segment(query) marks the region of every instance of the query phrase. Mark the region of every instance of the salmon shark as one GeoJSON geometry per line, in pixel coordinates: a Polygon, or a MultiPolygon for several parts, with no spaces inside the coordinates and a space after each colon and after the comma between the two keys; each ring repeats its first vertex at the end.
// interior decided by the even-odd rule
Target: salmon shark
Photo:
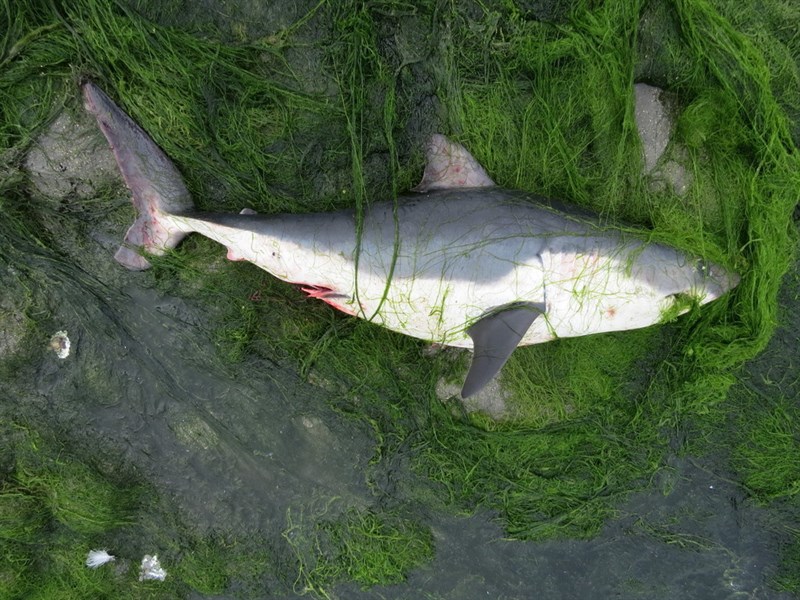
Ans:
{"type": "Polygon", "coordinates": [[[690,307],[713,301],[738,284],[738,276],[724,268],[665,245],[647,241],[647,233],[611,226],[590,212],[532,194],[498,187],[464,147],[437,134],[430,139],[423,178],[415,193],[391,202],[375,202],[365,211],[359,236],[354,210],[323,213],[260,215],[246,209],[239,214],[198,213],[178,170],[152,139],[95,84],[83,84],[85,104],[110,144],[138,214],[114,258],[132,271],[150,267],[144,253],[159,255],[176,246],[183,237],[195,231],[226,246],[228,259],[249,261],[283,281],[301,285],[304,292],[346,313],[409,336],[439,344],[473,349],[473,358],[460,395],[465,398],[481,390],[499,371],[517,346],[541,343],[555,339],[651,326],[690,307]]]}

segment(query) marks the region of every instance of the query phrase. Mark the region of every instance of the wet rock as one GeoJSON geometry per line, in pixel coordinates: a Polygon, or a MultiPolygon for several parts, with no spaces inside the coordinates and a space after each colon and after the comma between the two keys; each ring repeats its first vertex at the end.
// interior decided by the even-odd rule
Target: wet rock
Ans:
{"type": "Polygon", "coordinates": [[[642,83],[634,84],[635,104],[635,115],[637,127],[642,144],[644,157],[644,173],[650,176],[653,190],[660,190],[669,185],[678,195],[686,194],[692,178],[680,161],[685,158],[683,149],[675,146],[667,153],[674,130],[674,124],[666,92],[657,87],[642,83]]]}
{"type": "Polygon", "coordinates": [[[64,110],[53,122],[47,131],[42,134],[26,157],[25,166],[34,187],[42,196],[58,201],[70,195],[81,197],[92,197],[99,187],[118,180],[117,169],[111,152],[97,152],[104,143],[97,133],[96,125],[88,119],[79,119],[64,110]]]}
{"type": "Polygon", "coordinates": [[[220,440],[217,435],[209,424],[196,415],[190,414],[183,414],[173,420],[170,425],[175,435],[176,439],[189,449],[193,451],[208,450],[218,445],[220,440]]]}
{"type": "Polygon", "coordinates": [[[638,129],[644,152],[645,172],[650,173],[654,170],[659,160],[668,146],[673,125],[665,104],[661,99],[662,90],[656,87],[640,83],[634,86],[635,100],[635,115],[638,129]]]}
{"type": "Polygon", "coordinates": [[[301,415],[298,420],[302,426],[301,430],[306,434],[302,436],[309,442],[322,449],[327,448],[334,448],[338,445],[336,439],[333,433],[319,416],[315,415],[301,415]]]}
{"type": "Polygon", "coordinates": [[[461,385],[446,382],[444,379],[440,379],[437,384],[436,391],[437,397],[444,402],[454,397],[459,399],[465,411],[469,414],[479,412],[484,414],[496,421],[501,421],[509,418],[510,412],[507,403],[510,397],[509,392],[503,388],[497,379],[493,380],[477,393],[465,399],[460,398],[461,385]]]}

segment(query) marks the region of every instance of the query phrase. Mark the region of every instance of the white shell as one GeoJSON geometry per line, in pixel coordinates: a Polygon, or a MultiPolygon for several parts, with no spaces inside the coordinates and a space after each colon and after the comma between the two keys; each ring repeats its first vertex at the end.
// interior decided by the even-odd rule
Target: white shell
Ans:
{"type": "Polygon", "coordinates": [[[66,331],[60,330],[51,337],[49,344],[50,348],[55,352],[58,358],[63,359],[69,357],[71,344],[66,331]]]}
{"type": "Polygon", "coordinates": [[[161,566],[156,555],[145,555],[142,560],[139,578],[140,581],[151,580],[156,580],[163,581],[166,577],[167,573],[161,566]]]}
{"type": "Polygon", "coordinates": [[[115,561],[115,556],[111,555],[104,549],[102,550],[91,550],[88,554],[85,563],[88,568],[96,568],[110,562],[115,561]]]}

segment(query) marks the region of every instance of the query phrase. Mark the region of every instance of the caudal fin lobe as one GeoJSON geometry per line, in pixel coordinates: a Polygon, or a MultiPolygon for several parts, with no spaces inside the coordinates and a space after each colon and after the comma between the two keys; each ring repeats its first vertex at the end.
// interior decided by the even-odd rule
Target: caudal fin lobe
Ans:
{"type": "Polygon", "coordinates": [[[180,174],[166,155],[144,131],[98,87],[91,82],[85,82],[83,88],[86,109],[96,117],[99,126],[112,148],[116,161],[126,183],[132,193],[132,200],[138,216],[126,234],[123,244],[115,255],[115,259],[130,270],[141,270],[149,268],[150,264],[139,251],[143,250],[150,254],[161,255],[168,249],[174,248],[186,234],[170,216],[190,212],[193,208],[193,202],[180,174]]]}

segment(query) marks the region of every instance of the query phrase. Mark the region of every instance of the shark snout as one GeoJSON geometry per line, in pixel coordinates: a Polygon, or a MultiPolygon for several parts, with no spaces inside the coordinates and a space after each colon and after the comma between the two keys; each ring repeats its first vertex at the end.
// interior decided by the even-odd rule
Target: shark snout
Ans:
{"type": "Polygon", "coordinates": [[[711,263],[706,263],[703,286],[703,293],[702,303],[707,303],[720,297],[737,286],[741,282],[741,277],[735,272],[729,270],[719,265],[711,263]]]}

